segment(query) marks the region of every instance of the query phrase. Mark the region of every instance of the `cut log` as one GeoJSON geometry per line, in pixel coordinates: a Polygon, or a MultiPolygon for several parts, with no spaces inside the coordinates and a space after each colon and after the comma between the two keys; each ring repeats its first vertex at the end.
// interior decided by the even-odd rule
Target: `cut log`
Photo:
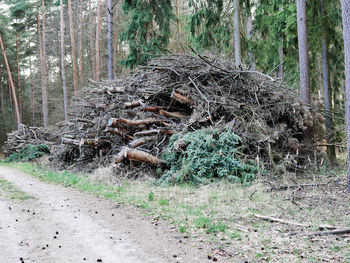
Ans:
{"type": "Polygon", "coordinates": [[[105,92],[110,93],[124,93],[125,91],[125,87],[116,87],[112,86],[110,87],[105,87],[104,90],[105,92]]]}
{"type": "Polygon", "coordinates": [[[159,111],[159,108],[156,106],[144,106],[142,109],[142,111],[157,112],[159,111]]]}
{"type": "Polygon", "coordinates": [[[150,136],[148,137],[147,137],[136,139],[131,142],[130,142],[128,146],[131,148],[136,148],[147,143],[152,141],[156,141],[158,137],[159,136],[150,136]]]}
{"type": "Polygon", "coordinates": [[[80,140],[70,139],[72,138],[62,138],[62,144],[72,145],[76,145],[79,146],[80,142],[80,140]]]}
{"type": "Polygon", "coordinates": [[[120,130],[116,128],[107,127],[104,131],[105,132],[107,132],[112,133],[121,137],[128,140],[132,140],[133,138],[133,137],[120,130]]]}
{"type": "Polygon", "coordinates": [[[84,145],[92,147],[98,146],[96,145],[106,143],[110,142],[108,140],[98,139],[81,139],[81,140],[66,138],[62,138],[62,144],[73,145],[79,146],[80,145],[84,145]]]}
{"type": "Polygon", "coordinates": [[[190,107],[194,106],[195,104],[193,100],[192,99],[185,96],[179,93],[180,92],[173,91],[171,95],[171,98],[177,101],[190,107]]]}
{"type": "Polygon", "coordinates": [[[134,100],[136,101],[128,102],[124,103],[124,107],[127,108],[134,108],[139,106],[143,104],[143,101],[141,100],[134,100]]]}
{"type": "Polygon", "coordinates": [[[113,118],[110,118],[108,122],[108,127],[117,127],[119,123],[123,123],[123,124],[135,126],[142,125],[159,124],[163,124],[164,126],[169,125],[161,120],[154,118],[145,119],[141,120],[133,120],[122,118],[117,119],[113,118]]]}
{"type": "Polygon", "coordinates": [[[148,136],[161,134],[164,135],[171,135],[175,133],[173,132],[175,131],[164,128],[161,128],[157,129],[153,129],[141,131],[134,134],[136,136],[148,136]]]}
{"type": "Polygon", "coordinates": [[[155,165],[157,165],[165,163],[164,161],[154,156],[142,151],[125,147],[115,158],[115,163],[119,163],[126,159],[127,159],[131,161],[144,162],[149,163],[155,165]]]}
{"type": "Polygon", "coordinates": [[[169,112],[164,110],[160,110],[159,113],[164,116],[166,117],[179,119],[183,119],[187,116],[181,114],[180,112],[169,112]]]}
{"type": "Polygon", "coordinates": [[[96,124],[92,121],[87,119],[81,118],[77,118],[76,121],[85,123],[94,124],[96,124]]]}

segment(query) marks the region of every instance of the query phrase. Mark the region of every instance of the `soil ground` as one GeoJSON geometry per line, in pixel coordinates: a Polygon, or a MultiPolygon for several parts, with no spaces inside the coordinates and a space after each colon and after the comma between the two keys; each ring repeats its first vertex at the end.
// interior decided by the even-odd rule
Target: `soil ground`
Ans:
{"type": "Polygon", "coordinates": [[[0,179],[5,180],[21,191],[25,192],[28,197],[24,199],[8,198],[0,193],[0,251],[1,256],[0,263],[20,262],[114,262],[133,263],[140,262],[204,262],[206,254],[190,245],[190,241],[185,240],[165,226],[160,224],[154,225],[146,218],[138,218],[135,209],[130,208],[126,209],[118,206],[114,203],[79,192],[73,189],[51,184],[44,183],[28,175],[11,168],[0,167],[0,179]]]}

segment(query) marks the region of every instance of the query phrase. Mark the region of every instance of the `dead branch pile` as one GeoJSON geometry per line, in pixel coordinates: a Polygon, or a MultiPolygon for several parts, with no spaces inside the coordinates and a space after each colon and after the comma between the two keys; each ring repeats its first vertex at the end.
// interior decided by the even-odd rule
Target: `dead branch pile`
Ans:
{"type": "Polygon", "coordinates": [[[45,129],[40,127],[30,127],[25,125],[21,125],[20,129],[15,130],[7,135],[7,140],[5,143],[4,152],[5,156],[9,156],[13,153],[17,152],[27,144],[37,145],[42,144],[47,144],[48,146],[52,146],[60,142],[60,134],[56,133],[49,129],[45,129]]]}
{"type": "Polygon", "coordinates": [[[62,145],[56,152],[57,157],[65,166],[80,163],[80,167],[93,169],[111,162],[120,163],[129,163],[133,166],[133,161],[155,165],[163,164],[160,157],[168,142],[169,137],[174,133],[191,131],[203,128],[215,128],[222,131],[227,130],[235,133],[241,137],[247,156],[264,163],[268,168],[285,160],[289,166],[302,168],[306,163],[309,155],[313,154],[313,149],[305,138],[305,131],[312,131],[323,119],[322,115],[317,113],[309,106],[301,104],[295,93],[270,77],[255,71],[238,69],[228,61],[209,56],[171,55],[153,59],[145,66],[141,67],[134,73],[122,80],[98,82],[90,81],[91,86],[81,92],[82,96],[74,100],[70,108],[71,121],[59,129],[59,133],[64,134],[61,141],[62,145]]]}

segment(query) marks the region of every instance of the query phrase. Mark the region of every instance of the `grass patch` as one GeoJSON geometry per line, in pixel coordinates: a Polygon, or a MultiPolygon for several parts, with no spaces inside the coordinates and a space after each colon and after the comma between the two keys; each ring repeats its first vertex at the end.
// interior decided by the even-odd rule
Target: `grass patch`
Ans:
{"type": "Polygon", "coordinates": [[[24,192],[23,192],[18,189],[11,183],[5,180],[0,178],[0,196],[4,196],[6,198],[11,199],[22,200],[26,200],[32,198],[34,198],[24,192]]]}
{"type": "MultiPolygon", "coordinates": [[[[269,191],[269,187],[260,183],[254,183],[251,187],[246,187],[240,184],[233,184],[226,181],[217,182],[199,186],[188,185],[158,186],[150,182],[134,181],[126,181],[118,185],[108,185],[107,183],[92,181],[85,175],[80,175],[67,172],[56,172],[46,171],[27,163],[5,164],[0,162],[3,165],[15,167],[44,181],[56,183],[106,198],[127,206],[134,206],[144,209],[144,213],[154,218],[158,217],[165,220],[174,226],[178,232],[199,240],[212,246],[229,251],[237,251],[235,255],[236,259],[263,260],[268,261],[272,258],[282,258],[287,262],[301,262],[301,259],[313,259],[317,262],[324,258],[333,263],[332,256],[346,263],[349,244],[345,240],[334,236],[326,237],[327,243],[321,238],[314,240],[300,236],[295,236],[291,238],[284,238],[284,234],[295,231],[316,231],[318,225],[330,222],[335,225],[347,227],[350,223],[350,216],[347,212],[350,207],[350,201],[346,194],[340,198],[339,193],[331,189],[308,188],[303,192],[298,192],[302,199],[293,199],[294,194],[293,190],[273,192],[269,191]],[[304,223],[311,223],[312,227],[308,229],[296,229],[292,226],[263,221],[253,217],[254,213],[273,216],[304,223]]],[[[344,173],[337,178],[345,177],[344,173]]],[[[323,180],[331,180],[325,176],[323,180]]]]}

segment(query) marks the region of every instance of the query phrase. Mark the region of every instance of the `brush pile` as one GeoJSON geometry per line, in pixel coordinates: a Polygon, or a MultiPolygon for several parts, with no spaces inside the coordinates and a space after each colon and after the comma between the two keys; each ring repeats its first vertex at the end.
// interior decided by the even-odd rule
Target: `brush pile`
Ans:
{"type": "MultiPolygon", "coordinates": [[[[270,168],[283,161],[293,168],[301,168],[308,163],[308,156],[314,153],[311,140],[306,140],[305,135],[320,129],[323,116],[302,103],[293,92],[270,77],[255,71],[238,69],[229,61],[210,56],[170,55],[153,59],[123,80],[96,82],[90,80],[90,86],[81,91],[81,96],[74,99],[70,109],[70,122],[60,126],[55,132],[62,135],[61,145],[55,149],[56,160],[66,168],[72,165],[80,169],[91,170],[111,162],[123,164],[133,168],[140,166],[133,163],[149,167],[163,165],[161,155],[168,145],[170,136],[176,133],[184,133],[205,128],[227,131],[237,134],[241,139],[241,143],[245,147],[244,154],[249,158],[264,164],[264,168],[270,168]]],[[[6,148],[11,148],[14,143],[7,143],[6,148]]]]}

